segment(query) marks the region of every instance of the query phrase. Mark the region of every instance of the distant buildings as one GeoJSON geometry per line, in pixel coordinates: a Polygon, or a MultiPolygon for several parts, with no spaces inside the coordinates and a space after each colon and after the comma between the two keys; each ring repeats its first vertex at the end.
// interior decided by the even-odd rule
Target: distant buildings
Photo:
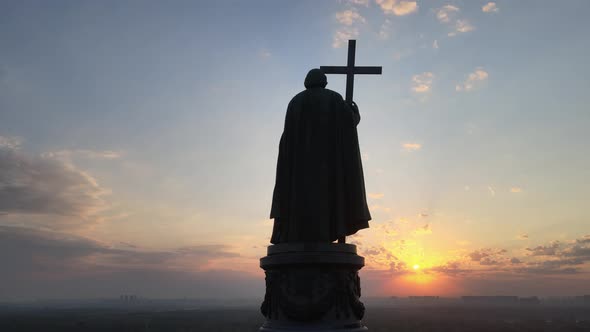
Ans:
{"type": "Polygon", "coordinates": [[[536,305],[541,304],[540,299],[536,296],[527,297],[509,296],[462,296],[462,299],[465,304],[486,305],[536,305]]]}
{"type": "Polygon", "coordinates": [[[410,296],[408,297],[410,300],[417,301],[430,301],[439,300],[439,296],[410,296]]]}
{"type": "Polygon", "coordinates": [[[536,296],[533,296],[529,297],[523,297],[519,298],[519,303],[525,305],[537,305],[541,304],[541,303],[540,299],[536,296]]]}
{"type": "Polygon", "coordinates": [[[488,305],[515,305],[519,304],[519,300],[518,296],[462,296],[461,298],[465,304],[488,305]]]}
{"type": "Polygon", "coordinates": [[[426,305],[440,306],[453,305],[459,305],[498,306],[563,306],[590,307],[590,294],[577,296],[555,296],[543,297],[533,296],[521,297],[513,295],[491,296],[462,296],[459,298],[432,296],[409,296],[405,297],[391,296],[388,299],[390,304],[401,305],[417,305],[421,306],[426,305]]]}
{"type": "Polygon", "coordinates": [[[138,301],[138,299],[136,295],[122,294],[124,295],[120,295],[120,301],[126,303],[137,303],[138,301]]]}

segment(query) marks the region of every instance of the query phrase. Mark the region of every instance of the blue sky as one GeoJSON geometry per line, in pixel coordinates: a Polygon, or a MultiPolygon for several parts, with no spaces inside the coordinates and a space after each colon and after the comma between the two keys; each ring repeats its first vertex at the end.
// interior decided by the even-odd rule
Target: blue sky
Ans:
{"type": "MultiPolygon", "coordinates": [[[[4,249],[36,257],[40,240],[51,248],[61,247],[65,238],[81,244],[61,272],[48,267],[64,253],[50,250],[21,270],[14,268],[14,284],[0,290],[0,297],[63,296],[74,279],[78,283],[110,270],[105,282],[114,296],[130,285],[120,276],[130,269],[148,271],[158,276],[187,275],[185,284],[168,294],[200,292],[208,273],[217,273],[229,279],[244,273],[252,278],[239,282],[255,284],[261,277],[256,260],[264,254],[272,224],[268,217],[279,141],[287,102],[302,89],[304,76],[311,67],[346,64],[346,39],[357,39],[357,65],[383,65],[383,76],[356,77],[355,98],[362,115],[359,132],[373,223],[354,240],[368,259],[363,275],[373,283],[368,294],[451,294],[501,292],[506,283],[489,288],[489,284],[509,277],[515,287],[533,276],[541,281],[526,294],[590,293],[583,281],[589,270],[587,201],[590,160],[585,150],[588,143],[590,55],[586,1],[340,1],[137,2],[133,1],[4,1],[0,6],[0,153],[0,223],[3,239],[28,238],[4,249]],[[44,266],[56,280],[51,294],[30,286],[38,281],[30,272],[44,266]],[[574,287],[563,290],[555,280],[570,282],[574,287]],[[83,269],[97,271],[87,275],[77,273],[83,269]],[[409,268],[421,264],[420,272],[409,268]]],[[[344,77],[330,76],[328,88],[344,93],[344,77]]],[[[154,295],[147,285],[135,290],[148,296],[154,295]]],[[[94,297],[98,291],[89,288],[80,294],[94,297]]]]}

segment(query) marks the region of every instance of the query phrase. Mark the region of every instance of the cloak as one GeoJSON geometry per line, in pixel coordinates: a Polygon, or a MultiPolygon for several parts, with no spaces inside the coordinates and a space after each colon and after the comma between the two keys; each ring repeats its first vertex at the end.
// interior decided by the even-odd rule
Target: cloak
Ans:
{"type": "Polygon", "coordinates": [[[332,242],[341,237],[351,235],[361,229],[369,227],[368,222],[371,218],[367,205],[363,173],[356,126],[360,120],[358,108],[355,103],[348,105],[339,93],[324,88],[326,83],[308,87],[306,79],[306,90],[296,95],[288,105],[284,128],[280,141],[275,184],[270,218],[275,218],[271,243],[294,242],[332,242]]]}

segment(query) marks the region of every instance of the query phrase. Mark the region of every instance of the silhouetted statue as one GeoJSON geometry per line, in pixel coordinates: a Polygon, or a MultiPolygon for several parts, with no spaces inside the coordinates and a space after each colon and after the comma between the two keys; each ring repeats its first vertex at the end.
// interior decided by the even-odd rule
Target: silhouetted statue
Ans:
{"type": "Polygon", "coordinates": [[[273,244],[288,242],[332,242],[355,233],[361,229],[369,227],[368,222],[371,218],[367,205],[361,158],[356,127],[360,120],[359,110],[355,103],[345,101],[340,94],[325,88],[327,81],[326,75],[319,69],[311,69],[305,79],[305,90],[295,96],[288,105],[284,129],[280,142],[275,186],[270,218],[274,218],[274,226],[271,240],[273,244]]]}

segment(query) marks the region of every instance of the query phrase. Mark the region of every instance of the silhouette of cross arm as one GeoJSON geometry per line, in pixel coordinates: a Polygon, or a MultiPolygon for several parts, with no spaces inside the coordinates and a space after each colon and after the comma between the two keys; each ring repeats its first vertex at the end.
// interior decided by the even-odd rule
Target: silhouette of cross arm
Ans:
{"type": "Polygon", "coordinates": [[[326,74],[347,74],[346,83],[346,102],[353,102],[354,79],[354,75],[363,74],[371,74],[378,75],[382,74],[382,66],[355,66],[355,58],[356,40],[349,40],[348,47],[348,53],[347,66],[320,66],[320,69],[326,74]]]}

